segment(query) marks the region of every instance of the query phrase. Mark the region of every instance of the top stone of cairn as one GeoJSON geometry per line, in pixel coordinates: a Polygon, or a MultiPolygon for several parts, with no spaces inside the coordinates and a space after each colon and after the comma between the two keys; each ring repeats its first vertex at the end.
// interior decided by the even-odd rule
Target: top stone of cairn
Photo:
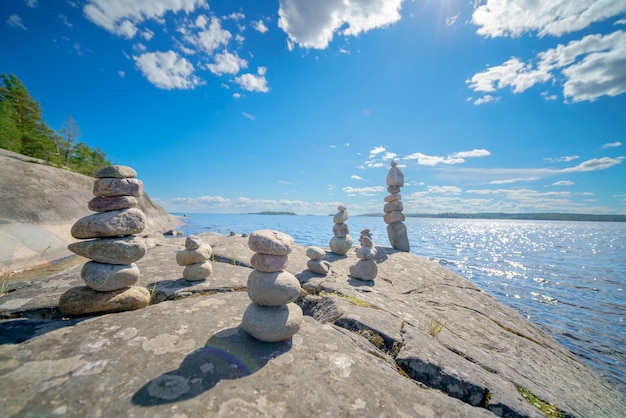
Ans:
{"type": "Polygon", "coordinates": [[[137,174],[133,168],[127,166],[115,165],[110,165],[101,169],[96,172],[95,177],[100,178],[135,178],[137,174]]]}
{"type": "Polygon", "coordinates": [[[273,255],[287,255],[292,251],[294,244],[294,240],[290,235],[274,230],[257,230],[249,234],[248,244],[249,248],[256,253],[259,253],[273,255]]]}
{"type": "Polygon", "coordinates": [[[392,160],[391,165],[386,180],[386,184],[389,186],[393,186],[404,187],[404,175],[401,170],[397,166],[397,162],[392,160]]]}

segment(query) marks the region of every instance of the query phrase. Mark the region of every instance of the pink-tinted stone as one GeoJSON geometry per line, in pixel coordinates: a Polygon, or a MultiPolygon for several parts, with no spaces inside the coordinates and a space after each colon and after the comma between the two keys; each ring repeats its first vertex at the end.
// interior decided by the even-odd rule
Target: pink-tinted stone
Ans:
{"type": "Polygon", "coordinates": [[[383,219],[386,224],[391,224],[397,222],[402,222],[405,220],[405,216],[402,212],[398,211],[394,211],[384,215],[383,219]]]}
{"type": "Polygon", "coordinates": [[[123,209],[137,207],[137,198],[130,196],[112,196],[110,197],[94,197],[88,204],[88,208],[93,211],[98,212],[103,212],[123,209]]]}
{"type": "Polygon", "coordinates": [[[274,255],[258,253],[255,253],[251,258],[250,262],[253,267],[258,270],[262,272],[278,272],[286,269],[288,262],[288,255],[274,255]]]}
{"type": "Polygon", "coordinates": [[[401,200],[401,195],[398,193],[391,193],[391,194],[385,197],[384,200],[386,202],[392,202],[396,201],[401,200]]]}
{"type": "Polygon", "coordinates": [[[294,245],[294,240],[290,235],[274,230],[258,230],[250,233],[248,240],[248,245],[251,250],[257,253],[260,253],[274,255],[286,255],[290,253],[294,245]]]}

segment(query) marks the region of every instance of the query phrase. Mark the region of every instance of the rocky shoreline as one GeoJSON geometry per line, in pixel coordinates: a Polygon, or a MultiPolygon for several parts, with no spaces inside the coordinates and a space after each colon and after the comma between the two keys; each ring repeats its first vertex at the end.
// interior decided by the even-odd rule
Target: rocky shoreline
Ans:
{"type": "Polygon", "coordinates": [[[213,249],[211,274],[205,281],[189,282],[183,278],[175,254],[184,247],[185,237],[165,238],[157,233],[147,237],[148,252],[137,264],[142,273],[140,281],[151,293],[152,305],[140,310],[66,319],[57,308],[60,294],[82,282],[79,265],[47,277],[13,283],[0,301],[0,373],[4,388],[0,393],[0,408],[6,416],[170,416],[423,416],[545,416],[536,405],[552,408],[556,416],[591,417],[620,417],[626,415],[626,398],[532,323],[453,272],[413,254],[378,245],[374,257],[379,269],[375,282],[366,282],[350,277],[349,270],[358,260],[354,250],[340,256],[323,247],[330,270],[325,276],[307,269],[307,247],[295,245],[284,270],[297,278],[303,290],[296,302],[305,314],[299,332],[285,342],[261,343],[242,330],[242,318],[250,300],[246,291],[254,254],[245,236],[199,235],[213,249]]]}

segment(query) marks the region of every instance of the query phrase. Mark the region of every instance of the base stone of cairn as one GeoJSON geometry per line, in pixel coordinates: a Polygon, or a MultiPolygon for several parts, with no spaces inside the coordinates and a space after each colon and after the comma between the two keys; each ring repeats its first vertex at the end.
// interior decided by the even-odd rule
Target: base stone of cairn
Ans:
{"type": "Polygon", "coordinates": [[[372,281],[376,278],[378,271],[378,267],[374,258],[377,252],[377,251],[372,242],[370,232],[368,229],[361,231],[361,235],[359,241],[361,245],[356,251],[356,255],[359,260],[356,264],[350,267],[350,275],[354,278],[366,281],[372,281]]]}
{"type": "Polygon", "coordinates": [[[209,261],[212,255],[212,248],[208,243],[204,243],[200,237],[193,235],[189,235],[186,239],[185,244],[185,248],[177,251],[176,256],[177,264],[185,267],[183,271],[183,278],[188,281],[199,281],[204,280],[211,275],[213,269],[212,265],[209,261]]]}
{"type": "Polygon", "coordinates": [[[246,308],[242,320],[242,328],[256,339],[266,342],[279,342],[290,338],[299,331],[303,318],[303,314],[301,308],[293,302],[299,297],[301,290],[300,284],[297,278],[285,270],[288,260],[288,254],[293,250],[294,242],[292,236],[273,230],[259,230],[251,233],[248,238],[248,246],[255,253],[251,259],[251,263],[254,269],[248,276],[247,291],[252,303],[246,308]]]}
{"type": "Polygon", "coordinates": [[[406,226],[404,224],[405,217],[403,213],[403,205],[401,201],[400,189],[404,186],[404,175],[398,167],[396,162],[392,161],[386,180],[387,190],[390,194],[384,199],[386,203],[384,207],[384,220],[387,225],[387,231],[390,243],[393,248],[402,251],[409,252],[410,248],[406,226]]]}
{"type": "Polygon", "coordinates": [[[333,218],[334,225],[333,230],[334,237],[330,241],[329,245],[331,252],[340,255],[345,255],[351,249],[353,241],[349,233],[348,225],[344,222],[348,220],[348,212],[346,207],[342,205],[338,205],[338,213],[333,218]]]}
{"type": "Polygon", "coordinates": [[[306,254],[309,259],[307,262],[307,268],[313,272],[319,274],[323,275],[327,275],[330,271],[330,263],[322,259],[325,257],[325,252],[322,248],[315,246],[306,248],[306,254]]]}
{"type": "Polygon", "coordinates": [[[75,316],[89,314],[119,312],[143,308],[150,303],[150,293],[145,287],[135,286],[140,276],[140,271],[135,263],[145,255],[147,249],[143,240],[133,235],[143,231],[146,224],[145,214],[136,207],[138,198],[143,194],[143,183],[137,179],[135,170],[125,166],[112,165],[99,170],[96,174],[93,190],[94,197],[88,204],[88,208],[97,213],[79,219],[72,227],[71,233],[74,238],[82,240],[68,245],[68,249],[76,254],[92,260],[83,265],[81,276],[86,285],[69,289],[60,297],[59,308],[63,314],[75,316]]]}

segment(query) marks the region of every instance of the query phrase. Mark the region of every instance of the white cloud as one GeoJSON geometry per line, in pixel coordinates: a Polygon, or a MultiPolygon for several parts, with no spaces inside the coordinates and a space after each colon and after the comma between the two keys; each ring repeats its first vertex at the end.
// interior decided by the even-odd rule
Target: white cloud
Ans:
{"type": "Polygon", "coordinates": [[[592,23],[599,22],[611,17],[617,16],[626,11],[626,5],[623,1],[603,0],[560,0],[538,1],[502,0],[483,0],[476,3],[471,22],[479,27],[476,33],[488,37],[494,37],[507,36],[516,37],[528,32],[535,32],[541,37],[547,35],[559,36],[586,28],[592,23]]]}
{"type": "Polygon", "coordinates": [[[347,194],[351,195],[372,196],[385,191],[385,188],[382,186],[372,186],[370,187],[356,188],[348,187],[344,187],[342,190],[347,194]]]}
{"type": "Polygon", "coordinates": [[[445,22],[446,24],[446,26],[450,26],[454,25],[457,21],[460,15],[460,13],[457,13],[456,15],[448,17],[445,22]]]}
{"type": "Polygon", "coordinates": [[[593,101],[604,95],[615,96],[626,92],[626,78],[623,70],[626,66],[626,31],[616,31],[606,35],[595,34],[586,36],[579,40],[574,40],[565,45],[561,44],[540,53],[535,57],[536,64],[524,63],[517,57],[513,57],[503,63],[476,74],[466,82],[473,91],[490,93],[508,87],[515,93],[521,93],[537,84],[553,81],[565,80],[562,85],[564,97],[574,102],[585,101],[593,101]]]}
{"type": "Polygon", "coordinates": [[[626,157],[620,157],[614,158],[605,157],[601,158],[595,158],[584,162],[574,167],[570,167],[558,171],[564,173],[581,172],[585,172],[603,170],[619,164],[623,161],[626,157]]]}
{"type": "Polygon", "coordinates": [[[620,141],[615,141],[617,142],[608,143],[604,144],[601,148],[602,149],[615,147],[619,147],[623,145],[622,144],[620,141]]]}
{"type": "Polygon", "coordinates": [[[397,153],[387,152],[383,155],[382,160],[385,161],[392,160],[397,157],[397,153]]]}
{"type": "Polygon", "coordinates": [[[267,85],[267,81],[264,76],[266,72],[266,67],[258,67],[257,71],[259,75],[255,75],[250,73],[243,74],[240,76],[235,78],[235,82],[244,89],[248,91],[253,91],[262,92],[266,93],[270,91],[269,87],[267,85]]]}
{"type": "Polygon", "coordinates": [[[484,149],[473,149],[475,150],[458,152],[451,154],[452,157],[465,158],[470,158],[483,157],[491,155],[489,151],[484,149]]]}
{"type": "Polygon", "coordinates": [[[146,53],[133,57],[137,66],[146,78],[154,85],[159,88],[166,89],[192,89],[197,86],[202,84],[201,80],[193,74],[194,70],[193,65],[173,51],[166,52],[152,52],[146,53]]]}
{"type": "Polygon", "coordinates": [[[305,48],[326,49],[336,33],[346,36],[351,35],[355,36],[373,29],[387,26],[396,22],[401,18],[399,11],[403,0],[354,0],[348,1],[326,0],[280,0],[278,25],[288,36],[291,47],[295,44],[305,48]]]}
{"type": "Polygon", "coordinates": [[[495,97],[491,95],[487,94],[482,97],[478,98],[473,104],[475,105],[479,105],[491,102],[496,102],[500,100],[500,98],[499,97],[495,97]]]}
{"type": "Polygon", "coordinates": [[[449,194],[456,195],[461,193],[462,189],[458,187],[454,186],[429,186],[428,189],[428,193],[445,194],[449,194]]]}
{"type": "Polygon", "coordinates": [[[490,154],[489,150],[479,149],[475,149],[470,151],[465,151],[453,153],[447,156],[434,156],[428,155],[418,152],[403,157],[403,160],[415,160],[419,165],[434,166],[441,164],[460,164],[465,162],[465,158],[469,158],[489,156],[490,154]]]}
{"type": "Polygon", "coordinates": [[[256,22],[254,22],[252,23],[252,27],[257,31],[261,33],[265,33],[269,30],[263,21],[264,20],[260,20],[256,22]]]}
{"type": "Polygon", "coordinates": [[[22,22],[21,18],[17,15],[11,15],[7,20],[6,22],[9,26],[19,28],[23,30],[28,30],[27,28],[22,22]]]}
{"type": "Polygon", "coordinates": [[[121,78],[125,78],[126,74],[124,71],[120,70],[118,70],[118,74],[120,77],[121,78]]]}
{"type": "Polygon", "coordinates": [[[227,51],[223,52],[215,55],[214,60],[214,64],[210,64],[206,67],[213,73],[217,75],[228,74],[235,74],[239,72],[242,68],[246,68],[248,64],[246,60],[241,58],[235,53],[231,53],[227,51]]]}
{"type": "Polygon", "coordinates": [[[561,162],[569,162],[579,158],[581,158],[577,155],[574,155],[570,156],[564,156],[556,158],[544,158],[544,160],[550,162],[554,163],[561,162]]]}
{"type": "Polygon", "coordinates": [[[247,118],[253,121],[257,118],[256,117],[248,113],[244,112],[243,111],[242,115],[247,118]]]}
{"type": "Polygon", "coordinates": [[[363,180],[363,178],[357,175],[353,175],[349,178],[356,180],[363,180]]]}
{"type": "Polygon", "coordinates": [[[554,183],[551,184],[554,186],[570,186],[575,184],[574,182],[566,180],[562,181],[558,181],[554,183]]]}
{"type": "Polygon", "coordinates": [[[232,34],[228,31],[222,28],[220,20],[214,16],[210,18],[210,22],[207,27],[203,29],[196,34],[189,34],[189,28],[181,28],[183,33],[186,33],[185,39],[193,45],[199,48],[208,54],[212,54],[215,50],[221,46],[226,46],[232,37],[232,34]]]}
{"type": "Polygon", "coordinates": [[[27,7],[32,8],[38,7],[37,6],[38,0],[26,0],[26,3],[27,7]]]}
{"type": "Polygon", "coordinates": [[[535,181],[539,179],[538,177],[529,177],[527,178],[514,178],[498,180],[490,181],[489,184],[499,185],[502,184],[511,184],[520,182],[524,182],[535,181]]]}
{"type": "Polygon", "coordinates": [[[155,0],[151,1],[135,0],[89,0],[83,9],[83,11],[86,17],[94,23],[110,32],[129,39],[133,37],[137,31],[137,25],[146,20],[152,20],[161,21],[164,15],[168,12],[176,13],[181,12],[190,13],[199,8],[208,6],[205,0],[155,0]]]}
{"type": "Polygon", "coordinates": [[[382,153],[382,152],[386,151],[386,148],[382,146],[378,146],[370,150],[370,158],[372,158],[378,154],[382,153]]]}

